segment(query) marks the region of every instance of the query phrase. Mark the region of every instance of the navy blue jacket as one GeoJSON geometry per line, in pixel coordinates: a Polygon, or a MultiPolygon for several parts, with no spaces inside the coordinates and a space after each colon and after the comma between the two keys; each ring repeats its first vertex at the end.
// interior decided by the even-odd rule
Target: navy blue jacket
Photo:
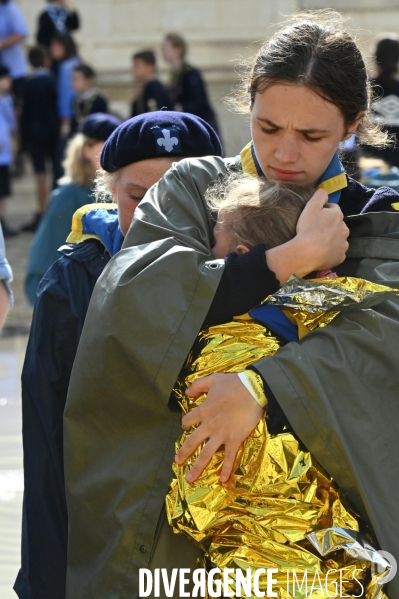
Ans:
{"type": "MultiPolygon", "coordinates": [[[[111,257],[100,241],[90,239],[76,245],[68,245],[61,248],[62,257],[47,271],[39,286],[22,377],[23,436],[25,485],[22,542],[22,564],[14,588],[20,599],[65,599],[67,540],[67,516],[63,470],[63,445],[62,422],[71,370],[94,285],[111,257]]],[[[219,324],[230,321],[234,315],[245,313],[279,288],[279,284],[273,272],[268,269],[262,245],[242,256],[232,253],[227,257],[225,270],[204,325],[219,324]]],[[[399,202],[399,194],[390,188],[368,189],[350,178],[348,187],[342,191],[340,206],[346,216],[362,212],[391,211],[393,203],[399,202]]],[[[285,416],[267,386],[269,426],[276,429],[286,422],[285,416]]]]}
{"type": "Polygon", "coordinates": [[[179,71],[173,74],[170,89],[170,93],[173,104],[181,104],[183,111],[196,115],[202,118],[212,126],[218,134],[218,126],[215,114],[210,104],[205,83],[199,70],[186,63],[184,63],[179,71]]]}
{"type": "Polygon", "coordinates": [[[145,83],[143,89],[141,96],[133,101],[132,108],[131,117],[134,117],[143,113],[155,111],[165,107],[169,110],[173,110],[173,104],[168,92],[161,82],[155,79],[154,80],[150,80],[145,83]]]}

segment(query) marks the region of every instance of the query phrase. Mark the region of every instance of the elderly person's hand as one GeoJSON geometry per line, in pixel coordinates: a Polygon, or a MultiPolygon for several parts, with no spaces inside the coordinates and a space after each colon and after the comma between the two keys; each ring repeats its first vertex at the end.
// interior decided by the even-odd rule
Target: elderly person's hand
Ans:
{"type": "Polygon", "coordinates": [[[182,422],[185,429],[195,425],[199,425],[186,440],[177,454],[175,460],[177,464],[183,465],[186,461],[202,443],[207,441],[186,477],[188,482],[194,482],[201,474],[211,458],[223,444],[225,448],[224,461],[219,481],[225,482],[230,478],[239,446],[250,434],[264,415],[264,411],[240,380],[237,374],[216,374],[198,379],[187,389],[186,394],[191,397],[197,397],[206,392],[207,396],[202,404],[184,416],[182,422]]]}

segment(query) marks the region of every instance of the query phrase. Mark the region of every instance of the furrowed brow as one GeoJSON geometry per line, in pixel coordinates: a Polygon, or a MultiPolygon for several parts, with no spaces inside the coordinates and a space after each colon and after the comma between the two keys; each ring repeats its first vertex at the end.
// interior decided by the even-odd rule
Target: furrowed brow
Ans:
{"type": "MultiPolygon", "coordinates": [[[[308,128],[310,129],[296,129],[298,132],[308,134],[330,133],[332,131],[328,130],[325,130],[313,128],[308,128]]],[[[271,127],[275,129],[280,129],[282,128],[270,120],[266,118],[257,117],[257,120],[263,123],[267,124],[271,127]]]]}

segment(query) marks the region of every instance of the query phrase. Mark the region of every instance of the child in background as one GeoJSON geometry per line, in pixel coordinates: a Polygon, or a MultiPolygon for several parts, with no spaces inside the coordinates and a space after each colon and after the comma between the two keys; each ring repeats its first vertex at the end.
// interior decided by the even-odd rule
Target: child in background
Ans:
{"type": "Polygon", "coordinates": [[[10,93],[12,82],[8,68],[4,66],[0,65],[0,222],[2,226],[4,237],[11,237],[17,235],[17,232],[10,228],[4,221],[5,199],[11,195],[10,172],[10,166],[13,162],[12,147],[12,137],[13,133],[16,129],[16,121],[13,102],[10,93]]]}
{"type": "MultiPolygon", "coordinates": [[[[53,38],[50,47],[51,58],[55,61],[58,74],[57,79],[58,105],[59,116],[61,120],[61,139],[66,140],[69,136],[71,131],[71,124],[73,116],[73,100],[75,92],[72,86],[72,72],[74,68],[80,64],[76,45],[72,37],[68,34],[61,35],[57,33],[53,38]]],[[[65,140],[63,146],[65,147],[65,140]]]]}
{"type": "Polygon", "coordinates": [[[132,68],[134,97],[132,108],[131,116],[134,117],[140,114],[160,110],[163,106],[169,110],[173,110],[173,105],[168,92],[161,82],[156,77],[156,57],[154,52],[150,50],[144,50],[134,54],[132,58],[132,68]]]}
{"type": "Polygon", "coordinates": [[[71,127],[71,133],[75,133],[79,125],[88,115],[96,113],[108,113],[108,107],[106,98],[100,94],[95,86],[96,82],[96,74],[93,68],[85,64],[81,64],[74,68],[72,74],[72,86],[76,95],[73,100],[73,115],[71,127]]]}
{"type": "Polygon", "coordinates": [[[47,7],[40,15],[38,20],[37,43],[49,47],[52,39],[56,33],[64,34],[78,29],[80,25],[79,19],[79,15],[68,0],[47,0],[47,7]]]}
{"type": "Polygon", "coordinates": [[[25,290],[31,304],[34,305],[38,284],[47,270],[59,257],[58,248],[64,244],[71,230],[73,214],[81,207],[94,201],[91,188],[96,172],[100,168],[99,157],[103,146],[107,138],[122,123],[119,119],[111,115],[100,113],[88,116],[79,127],[79,131],[69,142],[64,163],[66,176],[59,181],[59,187],[53,191],[47,210],[39,225],[38,229],[31,245],[25,282],[25,290]]]}
{"type": "Polygon", "coordinates": [[[167,34],[163,42],[161,48],[162,55],[165,61],[169,64],[171,68],[169,90],[172,101],[174,105],[174,110],[191,113],[204,119],[218,134],[218,126],[216,116],[209,101],[206,87],[200,71],[186,62],[187,46],[186,42],[180,35],[174,34],[167,34]]]}
{"type": "Polygon", "coordinates": [[[26,83],[24,91],[24,101],[21,119],[21,135],[24,148],[29,151],[36,177],[36,188],[37,210],[32,222],[22,227],[23,231],[35,232],[41,217],[45,211],[48,192],[46,177],[46,158],[51,159],[53,177],[52,186],[55,187],[55,182],[63,174],[57,166],[56,152],[60,126],[57,104],[57,86],[55,78],[50,70],[51,62],[48,50],[45,46],[36,46],[29,51],[28,58],[33,71],[31,77],[26,83]]]}

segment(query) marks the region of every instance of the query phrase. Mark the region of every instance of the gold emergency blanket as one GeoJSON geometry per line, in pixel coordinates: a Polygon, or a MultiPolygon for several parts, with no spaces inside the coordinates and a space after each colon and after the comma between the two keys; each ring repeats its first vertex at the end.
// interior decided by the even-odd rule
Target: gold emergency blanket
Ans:
{"type": "MultiPolygon", "coordinates": [[[[259,568],[278,568],[277,583],[273,588],[280,598],[310,596],[317,598],[344,595],[360,595],[375,599],[385,596],[378,582],[390,567],[364,539],[373,540],[370,532],[342,495],[334,482],[291,433],[283,431],[273,438],[268,434],[266,420],[262,419],[240,448],[233,477],[227,484],[220,484],[219,476],[223,460],[223,449],[216,453],[198,481],[190,485],[184,478],[199,453],[201,446],[182,468],[173,463],[174,476],[166,500],[167,517],[175,533],[184,533],[199,544],[213,568],[252,569],[252,575],[259,568]],[[293,593],[293,568],[300,586],[306,573],[308,583],[293,593]],[[351,545],[365,543],[369,550],[360,552],[346,550],[351,545]],[[336,544],[337,536],[346,543],[336,544]],[[364,536],[355,537],[360,528],[364,536]]],[[[214,373],[239,372],[261,359],[275,354],[280,346],[276,337],[263,326],[246,315],[230,323],[211,327],[201,333],[189,356],[174,390],[185,414],[203,402],[205,395],[194,400],[185,396],[185,389],[196,379],[214,373]]],[[[287,284],[265,301],[281,307],[290,319],[298,324],[303,334],[329,323],[343,309],[364,309],[399,294],[397,290],[353,278],[303,280],[292,276],[287,284]]],[[[176,444],[177,451],[193,429],[183,432],[176,444]]],[[[261,577],[259,588],[266,592],[266,577],[261,577]]],[[[234,583],[230,590],[236,592],[234,583]]]]}

